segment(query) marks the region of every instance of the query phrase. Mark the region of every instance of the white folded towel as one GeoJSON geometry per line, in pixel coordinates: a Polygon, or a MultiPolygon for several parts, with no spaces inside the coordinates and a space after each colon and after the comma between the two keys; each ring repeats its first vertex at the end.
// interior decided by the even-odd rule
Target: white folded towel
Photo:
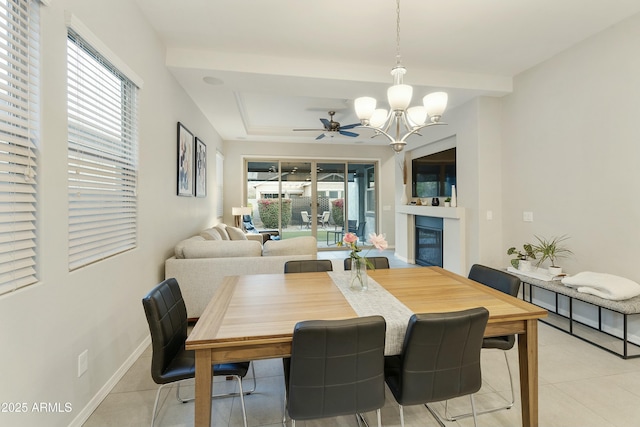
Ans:
{"type": "Polygon", "coordinates": [[[609,274],[592,272],[581,272],[573,276],[566,277],[562,279],[562,283],[569,287],[575,288],[579,292],[590,294],[606,299],[613,300],[625,300],[640,295],[640,284],[626,278],[609,274]]]}

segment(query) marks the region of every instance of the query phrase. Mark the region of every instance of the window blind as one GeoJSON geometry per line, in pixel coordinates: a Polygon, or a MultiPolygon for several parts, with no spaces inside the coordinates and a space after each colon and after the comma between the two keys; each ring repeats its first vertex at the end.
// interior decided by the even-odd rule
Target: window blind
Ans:
{"type": "Polygon", "coordinates": [[[36,260],[37,160],[37,150],[39,126],[39,96],[38,92],[39,68],[39,3],[34,0],[0,0],[0,295],[37,282],[36,260]]]}
{"type": "Polygon", "coordinates": [[[67,50],[68,54],[68,159],[69,222],[69,269],[73,270],[136,247],[137,241],[137,86],[70,28],[68,32],[67,50]]]}

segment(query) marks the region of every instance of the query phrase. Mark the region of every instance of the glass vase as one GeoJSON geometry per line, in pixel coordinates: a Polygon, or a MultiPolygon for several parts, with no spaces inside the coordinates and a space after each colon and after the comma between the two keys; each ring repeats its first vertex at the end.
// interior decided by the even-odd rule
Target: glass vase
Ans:
{"type": "Polygon", "coordinates": [[[368,279],[366,263],[365,259],[352,259],[351,271],[350,284],[351,289],[355,290],[364,291],[368,289],[368,279]]]}

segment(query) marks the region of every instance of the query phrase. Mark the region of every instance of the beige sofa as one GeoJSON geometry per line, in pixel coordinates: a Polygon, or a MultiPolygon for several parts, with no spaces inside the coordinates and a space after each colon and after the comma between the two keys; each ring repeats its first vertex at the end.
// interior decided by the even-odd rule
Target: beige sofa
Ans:
{"type": "Polygon", "coordinates": [[[178,243],[175,248],[175,255],[165,261],[165,278],[175,277],[180,286],[186,305],[188,318],[198,318],[201,314],[225,276],[252,274],[283,273],[285,261],[301,259],[317,259],[317,243],[315,238],[309,236],[280,240],[269,240],[262,244],[262,235],[246,235],[239,229],[219,224],[217,226],[203,231],[199,235],[191,237],[178,243]]]}

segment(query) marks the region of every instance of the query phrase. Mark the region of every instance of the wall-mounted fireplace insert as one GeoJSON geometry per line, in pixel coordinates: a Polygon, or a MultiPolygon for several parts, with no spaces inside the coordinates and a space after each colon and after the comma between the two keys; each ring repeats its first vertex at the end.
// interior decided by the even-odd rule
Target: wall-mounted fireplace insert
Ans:
{"type": "Polygon", "coordinates": [[[415,216],[415,263],[423,266],[436,266],[443,267],[443,219],[434,217],[415,216]]]}

